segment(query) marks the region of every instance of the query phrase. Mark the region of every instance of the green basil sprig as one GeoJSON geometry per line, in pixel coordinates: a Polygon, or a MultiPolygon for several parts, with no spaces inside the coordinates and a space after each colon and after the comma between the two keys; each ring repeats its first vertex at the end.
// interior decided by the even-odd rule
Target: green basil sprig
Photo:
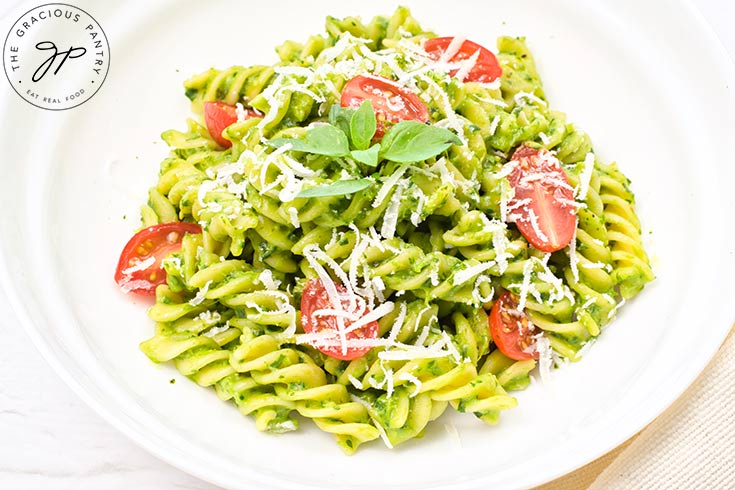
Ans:
{"type": "Polygon", "coordinates": [[[296,198],[302,198],[321,197],[343,195],[352,194],[360,191],[368,187],[373,183],[372,179],[364,178],[360,179],[352,179],[338,180],[328,185],[310,188],[303,190],[296,195],[296,198]]]}
{"type": "Polygon", "coordinates": [[[292,150],[335,157],[350,157],[369,166],[375,167],[382,160],[404,163],[422,161],[440,154],[453,144],[461,144],[459,137],[449,130],[415,121],[402,121],[392,126],[383,137],[381,142],[370,146],[377,128],[375,113],[370,102],[366,100],[355,110],[334,105],[330,111],[329,119],[330,123],[324,123],[313,126],[307,131],[304,139],[288,138],[271,139],[267,144],[273,147],[279,147],[290,142],[292,150]]]}
{"type": "Polygon", "coordinates": [[[351,157],[359,162],[374,168],[378,165],[380,148],[380,144],[375,143],[372,147],[365,150],[353,150],[349,153],[351,157]]]}
{"type": "Polygon", "coordinates": [[[292,150],[334,157],[345,157],[349,152],[349,144],[345,133],[338,128],[328,124],[320,124],[312,127],[307,131],[304,139],[286,138],[281,138],[273,139],[268,142],[269,146],[277,148],[290,143],[292,150]]]}
{"type": "Polygon", "coordinates": [[[401,163],[408,163],[426,160],[441,153],[454,143],[458,145],[462,143],[457,135],[446,129],[424,124],[417,121],[401,121],[392,127],[385,135],[381,143],[380,157],[386,160],[401,163]]]}
{"type": "Polygon", "coordinates": [[[350,121],[350,138],[355,149],[359,151],[363,151],[368,150],[371,141],[376,131],[377,126],[375,113],[369,100],[365,100],[357,110],[352,115],[350,121]]]}
{"type": "MultiPolygon", "coordinates": [[[[390,127],[379,143],[371,144],[377,129],[377,121],[371,102],[365,99],[358,109],[351,109],[333,105],[329,114],[329,123],[316,124],[307,130],[304,139],[288,138],[277,138],[266,142],[269,146],[277,148],[287,144],[291,145],[291,150],[339,158],[349,157],[369,167],[377,167],[380,161],[385,160],[400,163],[409,163],[422,161],[440,154],[453,144],[461,144],[460,138],[449,130],[415,121],[402,121],[390,127]]],[[[340,179],[329,185],[302,190],[296,197],[318,197],[353,194],[372,185],[372,179],[340,179]]]]}

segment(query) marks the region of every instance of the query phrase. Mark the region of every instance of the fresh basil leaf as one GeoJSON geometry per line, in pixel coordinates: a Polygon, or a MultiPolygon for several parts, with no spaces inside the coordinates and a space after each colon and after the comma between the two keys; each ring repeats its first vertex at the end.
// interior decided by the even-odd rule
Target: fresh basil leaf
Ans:
{"type": "Polygon", "coordinates": [[[375,144],[368,149],[364,150],[354,150],[350,152],[352,158],[364,164],[372,167],[376,167],[378,163],[379,159],[378,159],[380,148],[380,144],[375,144]]]}
{"type": "Polygon", "coordinates": [[[336,127],[328,124],[322,124],[311,128],[307,131],[304,139],[282,138],[273,139],[268,142],[268,145],[277,148],[286,144],[291,144],[293,150],[335,157],[343,157],[349,155],[349,144],[347,137],[343,131],[336,127]]]}
{"type": "Polygon", "coordinates": [[[381,144],[381,158],[400,163],[416,162],[428,159],[441,153],[453,144],[462,144],[457,135],[448,130],[424,124],[417,121],[402,121],[390,128],[383,138],[381,144]]]}
{"type": "Polygon", "coordinates": [[[367,150],[374,135],[376,130],[376,119],[374,111],[369,100],[364,100],[358,109],[352,115],[350,122],[350,135],[353,146],[358,150],[367,150]]]}
{"type": "Polygon", "coordinates": [[[309,129],[306,134],[306,141],[316,149],[321,150],[311,152],[314,153],[336,157],[346,156],[349,152],[349,143],[346,134],[341,130],[334,126],[326,124],[322,124],[309,129]]]}
{"type": "Polygon", "coordinates": [[[273,148],[279,148],[287,144],[290,144],[292,150],[310,152],[311,148],[309,144],[305,140],[301,139],[287,138],[278,138],[269,140],[265,144],[273,148]]]}
{"type": "Polygon", "coordinates": [[[303,190],[296,195],[296,198],[306,198],[343,195],[352,194],[362,190],[372,185],[373,181],[367,178],[363,178],[359,179],[338,180],[328,185],[324,186],[316,187],[303,190]]]}
{"type": "Polygon", "coordinates": [[[356,110],[343,107],[338,104],[333,104],[330,108],[328,119],[330,124],[339,128],[346,134],[350,134],[350,121],[355,111],[356,110]]]}

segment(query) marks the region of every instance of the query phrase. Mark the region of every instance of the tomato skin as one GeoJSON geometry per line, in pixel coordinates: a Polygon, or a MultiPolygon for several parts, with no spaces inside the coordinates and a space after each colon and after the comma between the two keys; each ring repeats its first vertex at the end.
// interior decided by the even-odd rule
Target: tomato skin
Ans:
{"type": "MultiPolygon", "coordinates": [[[[336,317],[332,316],[322,316],[317,318],[313,312],[322,309],[333,309],[332,304],[321,279],[311,279],[304,285],[301,301],[301,322],[305,333],[318,333],[325,330],[334,332],[338,336],[338,327],[336,317]]],[[[370,351],[373,347],[348,347],[344,354],[341,345],[313,345],[327,356],[342,360],[351,360],[361,357],[370,351]]],[[[378,337],[379,327],[377,321],[373,321],[360,328],[346,334],[347,340],[366,339],[374,339],[378,337]]],[[[346,293],[346,287],[336,283],[337,292],[341,294],[346,293]]],[[[370,312],[369,307],[365,306],[358,316],[364,316],[370,312]]],[[[346,329],[353,323],[348,319],[344,319],[346,329]]]]}
{"type": "MultiPolygon", "coordinates": [[[[473,68],[468,72],[463,81],[490,83],[496,80],[502,76],[502,70],[495,56],[492,52],[480,45],[469,40],[465,40],[458,51],[447,61],[453,63],[460,62],[469,58],[479,51],[477,60],[473,68]]],[[[454,37],[440,37],[427,40],[424,46],[424,50],[435,60],[439,60],[447,50],[454,37]]],[[[449,72],[450,76],[454,76],[460,70],[456,69],[449,72]]]]}
{"type": "Polygon", "coordinates": [[[512,293],[505,291],[494,304],[488,319],[491,336],[498,349],[505,355],[510,358],[518,361],[539,358],[539,354],[534,348],[531,352],[530,346],[535,343],[531,337],[536,333],[536,328],[528,319],[524,312],[518,310],[518,301],[512,293]]]}
{"type": "Polygon", "coordinates": [[[158,285],[165,283],[166,279],[166,273],[162,266],[162,260],[170,254],[180,250],[183,237],[186,233],[193,234],[201,233],[202,229],[197,223],[172,222],[155,225],[141,230],[130,239],[124,248],[119,259],[114,279],[124,292],[131,292],[143,296],[153,296],[158,285]],[[141,270],[129,270],[142,262],[149,261],[152,257],[154,260],[150,265],[141,270]]]}
{"type": "Polygon", "coordinates": [[[372,75],[366,76],[360,75],[349,80],[343,88],[341,95],[340,106],[355,109],[359,108],[364,100],[370,101],[376,114],[377,127],[374,139],[379,140],[387,129],[387,125],[406,120],[414,120],[426,123],[429,119],[429,109],[416,94],[388,79],[372,75]]]}
{"type": "MultiPolygon", "coordinates": [[[[231,148],[232,142],[222,136],[222,132],[228,127],[238,121],[237,110],[236,106],[220,101],[209,101],[204,103],[204,117],[206,126],[211,136],[217,144],[225,148],[231,148]]],[[[262,116],[251,109],[246,109],[245,119],[262,116]]]]}
{"type": "Polygon", "coordinates": [[[515,223],[521,233],[533,247],[544,252],[555,252],[567,246],[571,241],[575,231],[577,222],[573,191],[558,159],[546,149],[536,149],[522,144],[515,152],[512,158],[514,167],[508,178],[510,184],[514,191],[514,197],[508,201],[508,209],[512,210],[506,220],[515,223]]]}

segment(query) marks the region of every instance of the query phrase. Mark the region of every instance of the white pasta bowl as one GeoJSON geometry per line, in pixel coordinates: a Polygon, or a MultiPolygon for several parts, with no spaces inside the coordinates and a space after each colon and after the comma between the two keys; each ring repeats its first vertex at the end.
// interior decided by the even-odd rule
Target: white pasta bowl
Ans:
{"type": "Polygon", "coordinates": [[[189,109],[180,84],[189,75],[211,67],[275,62],[272,48],[286,39],[300,40],[322,30],[324,16],[391,14],[396,4],[389,0],[292,2],[191,2],[129,3],[85,2],[84,6],[100,23],[108,35],[113,59],[106,83],[94,98],[75,109],[51,113],[29,105],[6,86],[2,98],[2,158],[0,162],[0,275],[19,319],[50,364],[80,396],[117,428],[156,455],[187,472],[229,488],[257,489],[376,488],[526,488],[553,479],[605,453],[644,427],[680,395],[706,365],[735,319],[729,305],[735,296],[735,235],[730,214],[735,207],[735,171],[726,146],[735,131],[735,73],[724,51],[695,10],[684,2],[664,0],[636,1],[531,0],[472,2],[406,1],[421,24],[443,35],[462,34],[491,48],[498,34],[525,35],[535,56],[551,103],[591,135],[598,155],[605,161],[616,160],[633,182],[646,243],[658,278],[624,308],[581,362],[556,371],[551,381],[518,393],[519,407],[503,414],[500,425],[489,428],[469,415],[447,414],[429,427],[425,436],[391,451],[377,443],[362,448],[352,457],[344,457],[330,438],[305,421],[298,432],[275,437],[257,432],[252,420],[176,373],[174,367],[153,365],[137,347],[153,331],[143,302],[121,294],[112,279],[119,252],[138,223],[138,210],[167,150],[157,137],[165,128],[181,127],[189,109]]]}

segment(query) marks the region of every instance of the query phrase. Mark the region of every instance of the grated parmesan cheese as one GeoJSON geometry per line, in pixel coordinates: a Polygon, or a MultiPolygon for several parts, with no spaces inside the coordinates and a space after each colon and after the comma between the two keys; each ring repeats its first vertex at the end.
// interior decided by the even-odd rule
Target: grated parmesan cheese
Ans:
{"type": "Polygon", "coordinates": [[[156,258],[152,256],[144,260],[140,261],[132,266],[121,271],[124,276],[131,276],[133,273],[145,270],[156,263],[156,258]]]}
{"type": "Polygon", "coordinates": [[[539,372],[542,382],[547,383],[551,378],[551,369],[553,366],[553,362],[552,351],[549,339],[542,332],[532,338],[535,338],[534,348],[539,355],[538,364],[539,368],[539,372]]]}
{"type": "Polygon", "coordinates": [[[416,396],[420,393],[422,386],[422,382],[415,376],[407,372],[405,372],[400,375],[398,379],[406,381],[415,384],[415,389],[409,396],[410,399],[416,396]]]}
{"type": "Polygon", "coordinates": [[[131,291],[139,289],[146,289],[150,287],[150,282],[146,280],[130,280],[129,277],[124,276],[121,281],[120,288],[123,293],[127,294],[131,291]]]}
{"type": "Polygon", "coordinates": [[[300,223],[297,209],[293,207],[288,207],[288,211],[290,220],[293,227],[296,229],[300,228],[300,223]]]}
{"type": "Polygon", "coordinates": [[[239,122],[243,122],[247,119],[247,114],[242,103],[238,102],[236,104],[236,111],[237,121],[239,122]]]}
{"type": "Polygon", "coordinates": [[[546,102],[537,96],[531,93],[525,92],[518,92],[514,97],[515,104],[521,106],[528,105],[528,101],[539,105],[546,106],[547,104],[546,102]]]}
{"type": "Polygon", "coordinates": [[[616,303],[615,299],[613,297],[606,293],[605,293],[600,296],[611,304],[615,305],[616,303]]]}
{"type": "Polygon", "coordinates": [[[430,273],[429,277],[431,285],[434,287],[438,286],[440,282],[438,274],[438,271],[435,267],[430,273]]]}
{"type": "Polygon", "coordinates": [[[478,276],[474,284],[472,293],[473,297],[477,302],[482,304],[490,302],[493,298],[495,293],[494,289],[495,288],[491,286],[490,292],[487,296],[483,296],[480,291],[480,286],[483,284],[492,284],[492,280],[490,276],[482,274],[478,276]]]}
{"type": "Polygon", "coordinates": [[[376,247],[382,252],[386,251],[381,242],[381,238],[374,226],[370,226],[369,228],[369,232],[372,240],[372,244],[376,247]]]}
{"type": "Polygon", "coordinates": [[[346,329],[346,333],[356,330],[373,321],[376,321],[394,310],[395,304],[392,302],[385,302],[372,311],[361,317],[346,329]]]}
{"type": "Polygon", "coordinates": [[[431,323],[431,321],[426,325],[425,325],[421,332],[414,343],[417,346],[424,346],[430,332],[431,323]]]}
{"type": "Polygon", "coordinates": [[[588,263],[581,264],[581,267],[588,269],[605,269],[608,265],[601,262],[586,262],[588,263]]]}
{"type": "Polygon", "coordinates": [[[575,222],[574,231],[570,242],[568,246],[568,255],[570,259],[570,265],[573,277],[575,282],[579,283],[579,268],[578,270],[579,259],[577,255],[576,246],[577,229],[578,225],[578,218],[575,222]]]}
{"type": "Polygon", "coordinates": [[[523,278],[522,283],[520,288],[518,308],[519,311],[523,311],[524,309],[531,285],[531,276],[533,269],[534,264],[532,260],[528,260],[524,265],[523,274],[523,278]]]}
{"type": "Polygon", "coordinates": [[[197,306],[201,304],[205,300],[208,290],[212,283],[212,280],[206,282],[202,288],[196,293],[195,297],[190,300],[189,303],[192,306],[197,306]]]}
{"type": "Polygon", "coordinates": [[[595,343],[597,339],[593,338],[584,343],[582,347],[578,350],[577,355],[580,358],[585,357],[595,343]]]}
{"type": "Polygon", "coordinates": [[[507,227],[505,223],[494,219],[485,228],[492,232],[492,243],[496,253],[495,261],[497,262],[499,269],[499,274],[502,275],[506,270],[508,266],[508,259],[514,257],[509,251],[508,253],[510,243],[505,233],[507,227]]]}
{"type": "Polygon", "coordinates": [[[612,319],[615,315],[618,309],[622,307],[625,304],[626,300],[622,299],[619,304],[618,302],[613,309],[608,313],[608,319],[612,319]]]}
{"type": "Polygon", "coordinates": [[[474,68],[476,64],[480,54],[479,48],[474,54],[465,60],[460,61],[461,66],[454,76],[458,79],[463,82],[472,69],[474,68]]]}
{"type": "Polygon", "coordinates": [[[420,310],[416,317],[416,320],[413,327],[412,331],[415,332],[417,331],[421,320],[425,312],[429,311],[431,308],[431,306],[425,306],[424,308],[420,310]]]}
{"type": "MultiPolygon", "coordinates": [[[[505,108],[509,106],[504,100],[484,97],[475,96],[477,100],[491,104],[500,107],[505,108]]],[[[494,82],[492,89],[499,88],[499,84],[496,88],[494,82]]],[[[481,84],[485,86],[492,84],[481,84]]],[[[495,116],[498,117],[500,116],[495,116]]]]}
{"type": "Polygon", "coordinates": [[[205,332],[201,334],[204,336],[210,338],[212,338],[217,335],[226,331],[230,328],[228,324],[224,325],[218,327],[216,325],[205,332]]]}
{"type": "Polygon", "coordinates": [[[264,285],[266,289],[271,290],[276,290],[280,287],[281,282],[277,280],[274,280],[272,272],[270,269],[264,269],[260,274],[258,278],[260,282],[264,285]]]}
{"type": "Polygon", "coordinates": [[[373,200],[372,207],[375,208],[381,205],[388,195],[394,186],[396,186],[403,175],[409,168],[409,164],[404,163],[387,179],[381,188],[376,195],[375,199],[373,200]]]}
{"type": "Polygon", "coordinates": [[[456,286],[460,285],[466,282],[491,268],[496,265],[495,261],[491,261],[480,263],[469,267],[454,274],[453,285],[456,286]]]}
{"type": "Polygon", "coordinates": [[[364,406],[367,410],[369,415],[380,435],[383,441],[387,447],[392,449],[393,446],[389,439],[385,430],[378,420],[373,416],[370,412],[372,408],[369,403],[359,398],[354,395],[350,395],[351,400],[364,406]]]}
{"type": "Polygon", "coordinates": [[[371,283],[374,293],[377,298],[379,302],[383,303],[385,300],[384,294],[386,287],[381,277],[374,277],[371,281],[371,283]]]}
{"type": "Polygon", "coordinates": [[[489,127],[489,132],[490,136],[492,136],[496,133],[498,126],[500,122],[500,116],[496,115],[491,122],[490,129],[489,127]]]}
{"type": "Polygon", "coordinates": [[[527,208],[528,214],[528,219],[534,231],[541,241],[548,241],[548,237],[544,234],[539,225],[538,218],[533,208],[529,207],[527,208]]]}
{"type": "Polygon", "coordinates": [[[439,61],[443,62],[447,62],[451,60],[461,49],[465,42],[466,38],[462,36],[455,36],[451,41],[444,52],[442,54],[439,61]]]}
{"type": "Polygon", "coordinates": [[[429,77],[425,75],[420,75],[416,77],[426,83],[428,87],[427,93],[433,98],[444,114],[445,119],[438,121],[435,125],[442,127],[448,127],[455,131],[462,142],[463,146],[467,146],[467,141],[464,135],[464,124],[452,107],[448,94],[433,80],[429,77]]]}
{"type": "Polygon", "coordinates": [[[417,203],[416,210],[411,213],[410,219],[411,223],[415,226],[419,226],[421,219],[421,214],[425,205],[428,200],[427,196],[421,191],[419,190],[416,195],[417,195],[417,203]]]}
{"type": "Polygon", "coordinates": [[[216,324],[221,321],[221,316],[219,312],[207,310],[198,315],[196,319],[200,320],[207,326],[211,326],[216,324]]]}
{"type": "Polygon", "coordinates": [[[595,157],[593,153],[588,152],[583,163],[583,169],[580,175],[580,181],[575,194],[575,200],[580,201],[585,201],[589,189],[589,185],[595,162],[595,157]]]}
{"type": "Polygon", "coordinates": [[[428,359],[433,359],[451,356],[452,352],[442,349],[435,349],[424,347],[419,348],[414,346],[405,345],[398,349],[382,351],[378,355],[379,358],[383,360],[405,360],[428,359]]]}
{"type": "Polygon", "coordinates": [[[388,337],[388,341],[394,344],[396,340],[405,320],[407,312],[407,308],[406,303],[402,302],[400,305],[400,310],[398,315],[394,321],[392,326],[388,337]]]}
{"type": "Polygon", "coordinates": [[[393,372],[391,368],[386,368],[384,364],[381,361],[380,366],[382,371],[385,377],[386,387],[386,398],[389,399],[391,398],[394,391],[394,387],[393,372]]]}
{"type": "Polygon", "coordinates": [[[597,301],[596,300],[594,297],[592,297],[590,298],[582,304],[580,308],[583,310],[587,309],[590,306],[597,301]]]}
{"type": "Polygon", "coordinates": [[[388,240],[394,237],[399,216],[399,211],[402,195],[404,190],[404,186],[399,184],[393,194],[384,214],[382,227],[381,228],[381,235],[388,240]]]}
{"type": "Polygon", "coordinates": [[[359,390],[363,390],[364,388],[363,383],[356,378],[352,375],[350,373],[347,378],[354,387],[359,390]]]}

